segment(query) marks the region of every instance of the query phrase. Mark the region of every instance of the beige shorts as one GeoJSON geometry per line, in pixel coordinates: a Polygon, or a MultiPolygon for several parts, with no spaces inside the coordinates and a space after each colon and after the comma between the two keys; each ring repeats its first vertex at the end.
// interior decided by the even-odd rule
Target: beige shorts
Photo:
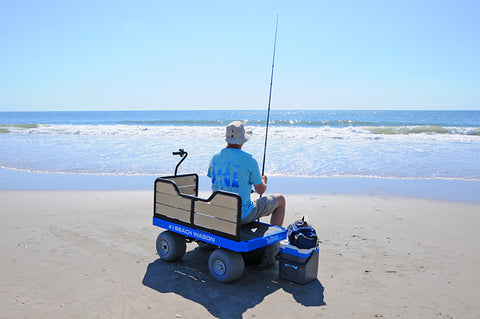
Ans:
{"type": "Polygon", "coordinates": [[[273,195],[267,195],[253,201],[255,206],[251,212],[240,223],[245,224],[253,222],[261,217],[271,215],[275,209],[277,205],[277,198],[273,195]]]}

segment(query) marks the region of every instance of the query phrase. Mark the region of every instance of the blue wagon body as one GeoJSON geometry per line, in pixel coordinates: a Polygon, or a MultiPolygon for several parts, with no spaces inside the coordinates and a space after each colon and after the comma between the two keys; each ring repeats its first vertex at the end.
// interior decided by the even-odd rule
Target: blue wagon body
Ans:
{"type": "Polygon", "coordinates": [[[158,218],[154,217],[153,220],[153,225],[163,228],[192,239],[197,240],[237,252],[249,252],[283,240],[286,238],[286,228],[275,226],[259,222],[252,223],[248,225],[243,226],[242,229],[245,236],[244,240],[237,241],[216,235],[202,230],[189,227],[158,218]]]}

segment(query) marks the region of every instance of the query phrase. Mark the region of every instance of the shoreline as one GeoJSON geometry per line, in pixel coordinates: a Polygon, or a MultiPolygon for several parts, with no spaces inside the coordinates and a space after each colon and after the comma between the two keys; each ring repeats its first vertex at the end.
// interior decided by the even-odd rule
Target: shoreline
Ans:
{"type": "MultiPolygon", "coordinates": [[[[288,195],[308,194],[390,196],[476,203],[480,203],[480,181],[447,179],[404,179],[361,177],[270,177],[267,193],[280,193],[288,195]]],[[[152,175],[93,175],[71,174],[37,173],[4,169],[0,169],[0,191],[22,191],[26,190],[33,191],[70,190],[95,190],[99,191],[114,190],[136,190],[153,191],[153,186],[156,176],[152,175]]],[[[210,189],[210,179],[205,176],[199,176],[199,192],[208,193],[210,189]]]]}

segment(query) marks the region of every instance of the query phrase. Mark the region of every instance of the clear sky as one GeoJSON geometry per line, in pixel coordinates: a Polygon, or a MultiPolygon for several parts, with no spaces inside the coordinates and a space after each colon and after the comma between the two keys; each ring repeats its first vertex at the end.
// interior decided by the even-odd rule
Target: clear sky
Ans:
{"type": "Polygon", "coordinates": [[[0,2],[0,111],[47,110],[141,110],[164,109],[263,109],[267,107],[273,48],[276,14],[279,20],[272,100],[272,109],[480,109],[480,1],[476,0],[277,1],[126,1],[15,0],[0,2]]]}

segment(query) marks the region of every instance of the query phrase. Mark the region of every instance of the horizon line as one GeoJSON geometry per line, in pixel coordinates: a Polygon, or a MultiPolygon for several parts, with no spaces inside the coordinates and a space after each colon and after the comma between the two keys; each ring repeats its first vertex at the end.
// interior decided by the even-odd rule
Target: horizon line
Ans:
{"type": "MultiPolygon", "coordinates": [[[[109,108],[105,109],[46,109],[6,110],[0,110],[0,113],[21,112],[138,112],[161,111],[264,111],[264,108],[151,108],[129,109],[125,109],[121,108],[117,109],[112,109],[109,108]]],[[[431,108],[433,107],[413,108],[408,108],[386,107],[384,108],[273,108],[272,111],[480,111],[480,107],[463,108],[445,107],[431,108]]]]}

